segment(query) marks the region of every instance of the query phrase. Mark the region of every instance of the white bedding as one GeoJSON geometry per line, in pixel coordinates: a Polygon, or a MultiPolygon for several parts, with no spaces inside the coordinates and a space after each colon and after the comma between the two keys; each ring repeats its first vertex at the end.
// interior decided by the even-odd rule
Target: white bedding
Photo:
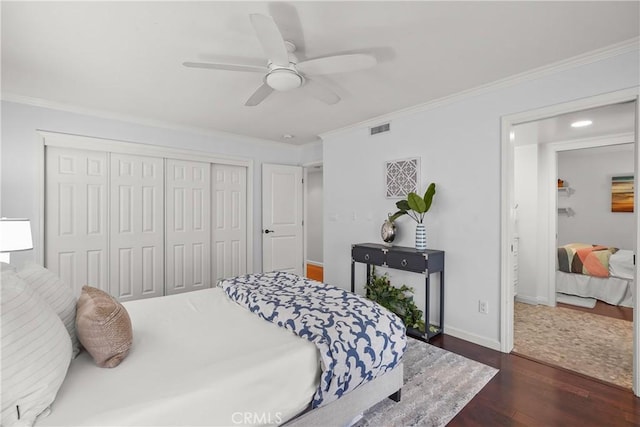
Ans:
{"type": "Polygon", "coordinates": [[[634,281],[617,277],[612,277],[604,278],[572,273],[568,273],[561,271],[556,271],[556,291],[567,294],[576,295],[583,297],[590,297],[598,299],[613,305],[619,305],[629,307],[633,306],[632,288],[634,281]]]}
{"type": "Polygon", "coordinates": [[[261,319],[227,299],[220,288],[214,288],[182,294],[124,303],[132,320],[134,339],[130,355],[114,369],[98,368],[85,351],[72,361],[66,378],[52,407],[51,415],[37,419],[36,426],[110,425],[114,426],[133,425],[245,425],[274,424],[285,421],[306,409],[319,383],[319,354],[313,344],[261,319]]]}
{"type": "Polygon", "coordinates": [[[634,253],[630,250],[622,250],[622,249],[611,255],[609,262],[609,270],[610,276],[633,280],[634,278],[634,253]]]}

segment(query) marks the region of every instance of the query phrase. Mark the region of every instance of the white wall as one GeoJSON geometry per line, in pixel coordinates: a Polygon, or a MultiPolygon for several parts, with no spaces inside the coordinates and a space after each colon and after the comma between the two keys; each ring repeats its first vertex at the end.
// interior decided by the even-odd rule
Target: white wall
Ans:
{"type": "Polygon", "coordinates": [[[307,175],[307,221],[305,225],[307,230],[307,260],[319,263],[323,263],[323,174],[322,170],[310,168],[307,175]]]}
{"type": "Polygon", "coordinates": [[[611,177],[615,175],[633,175],[634,165],[633,144],[626,144],[622,146],[595,148],[558,152],[558,176],[571,187],[572,193],[568,196],[560,194],[558,198],[559,205],[571,207],[576,212],[574,216],[558,215],[558,244],[579,243],[601,244],[626,249],[633,249],[634,241],[634,213],[611,213],[611,177]]]}
{"type": "MultiPolygon", "coordinates": [[[[445,332],[494,348],[499,348],[500,256],[500,120],[501,116],[534,109],[594,95],[639,86],[639,59],[637,50],[553,73],[540,73],[537,78],[451,100],[408,114],[394,116],[390,132],[370,137],[366,125],[324,135],[324,172],[325,216],[324,247],[325,281],[345,288],[349,286],[351,244],[361,242],[380,242],[379,228],[387,213],[393,210],[393,201],[384,198],[383,179],[383,165],[386,160],[421,156],[422,189],[433,180],[438,186],[432,209],[425,218],[428,247],[445,250],[446,254],[445,332]],[[479,299],[488,301],[489,314],[478,313],[479,299]]],[[[400,235],[396,243],[405,246],[413,246],[414,225],[405,217],[399,220],[400,235]]],[[[423,285],[422,276],[412,275],[400,279],[419,290],[423,285]]]]}
{"type": "Polygon", "coordinates": [[[514,199],[517,205],[516,230],[519,239],[518,250],[518,300],[537,302],[538,291],[537,287],[538,279],[537,274],[539,270],[538,259],[538,150],[538,144],[534,143],[528,145],[516,146],[514,152],[514,199]]]}
{"type": "Polygon", "coordinates": [[[301,147],[302,152],[300,161],[302,165],[313,163],[319,163],[322,159],[322,141],[315,142],[309,143],[301,147]]]}
{"type": "MultiPolygon", "coordinates": [[[[28,217],[32,222],[34,244],[39,243],[40,229],[40,202],[38,192],[40,146],[43,142],[35,130],[44,130],[110,139],[209,152],[222,156],[252,159],[254,169],[253,190],[254,223],[253,227],[254,239],[254,271],[261,271],[262,265],[261,224],[261,163],[301,164],[303,156],[306,161],[319,160],[320,156],[316,147],[310,149],[265,141],[248,141],[240,137],[206,134],[143,125],[3,101],[1,113],[2,129],[0,151],[1,160],[0,215],[7,217],[28,217]]],[[[36,259],[43,249],[36,246],[35,250],[12,254],[12,262],[19,263],[36,259]]]]}

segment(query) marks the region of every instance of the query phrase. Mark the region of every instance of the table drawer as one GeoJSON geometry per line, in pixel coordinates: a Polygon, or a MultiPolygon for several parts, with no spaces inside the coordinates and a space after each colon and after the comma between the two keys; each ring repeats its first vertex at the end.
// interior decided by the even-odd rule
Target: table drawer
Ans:
{"type": "Polygon", "coordinates": [[[384,262],[384,254],[382,250],[374,248],[358,247],[352,247],[352,257],[354,261],[364,263],[376,265],[382,265],[384,262]]]}
{"type": "Polygon", "coordinates": [[[424,254],[415,253],[390,252],[387,253],[386,261],[387,266],[391,268],[422,273],[427,270],[427,260],[424,254]]]}

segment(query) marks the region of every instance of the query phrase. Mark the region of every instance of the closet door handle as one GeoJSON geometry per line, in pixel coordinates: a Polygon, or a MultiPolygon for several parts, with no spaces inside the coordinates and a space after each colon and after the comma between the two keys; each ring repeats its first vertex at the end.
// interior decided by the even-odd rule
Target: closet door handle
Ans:
{"type": "Polygon", "coordinates": [[[266,234],[272,233],[275,231],[273,230],[265,229],[264,232],[266,234]]]}

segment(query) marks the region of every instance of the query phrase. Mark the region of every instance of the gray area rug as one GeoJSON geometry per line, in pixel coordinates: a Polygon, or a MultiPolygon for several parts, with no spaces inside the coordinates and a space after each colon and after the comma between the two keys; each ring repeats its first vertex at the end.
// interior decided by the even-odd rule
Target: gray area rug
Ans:
{"type": "Polygon", "coordinates": [[[356,423],[356,427],[373,426],[444,426],[477,394],[499,370],[417,340],[409,338],[408,347],[404,357],[404,385],[402,389],[401,401],[397,403],[387,398],[363,414],[363,418],[356,423]]]}

